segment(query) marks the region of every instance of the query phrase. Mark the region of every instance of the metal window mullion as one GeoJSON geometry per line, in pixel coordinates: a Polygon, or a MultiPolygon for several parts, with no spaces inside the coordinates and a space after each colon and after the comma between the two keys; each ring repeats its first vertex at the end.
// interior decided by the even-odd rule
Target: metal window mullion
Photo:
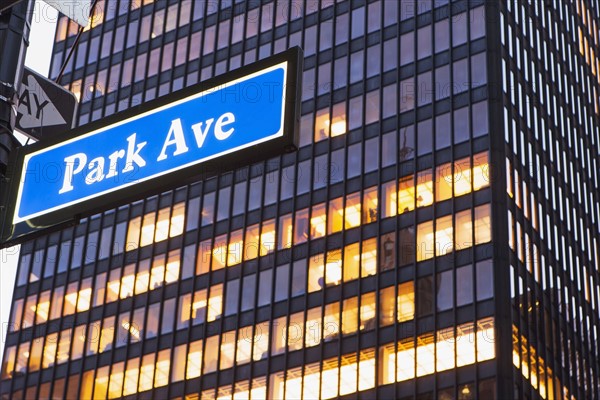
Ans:
{"type": "MultiPolygon", "coordinates": [[[[207,310],[204,321],[201,328],[202,332],[202,358],[200,364],[200,389],[199,394],[204,388],[204,378],[205,372],[204,370],[208,335],[209,331],[208,327],[209,323],[208,318],[208,314],[213,285],[213,255],[212,249],[214,248],[215,240],[215,236],[211,235],[210,239],[211,248],[208,272],[208,283],[206,288],[207,294],[207,310]]],[[[201,235],[202,227],[202,211],[206,195],[211,193],[205,191],[207,190],[206,185],[202,185],[202,191],[201,195],[202,199],[199,218],[198,248],[196,252],[196,257],[199,257],[202,243],[201,235]]],[[[220,317],[221,321],[209,321],[221,325],[222,321],[225,317],[225,310],[226,280],[221,283],[222,287],[222,295],[221,312],[220,317]]],[[[218,205],[218,191],[216,189],[213,212],[213,220],[209,225],[213,225],[216,218],[215,211],[218,205]]],[[[199,280],[197,276],[195,277],[194,296],[197,283],[199,280]]],[[[220,348],[220,337],[221,331],[219,328],[219,338],[218,345],[220,348]]],[[[219,357],[217,357],[217,367],[219,363],[219,357]]],[[[198,263],[198,258],[195,263],[198,263]]]]}
{"type": "MultiPolygon", "coordinates": [[[[153,39],[152,37],[157,6],[162,3],[153,2],[145,8],[151,8],[151,13],[147,13],[153,15],[150,19],[149,28],[149,38],[147,39],[147,43],[148,49],[146,53],[146,64],[144,68],[144,75],[145,79],[144,79],[139,82],[143,88],[140,93],[141,97],[141,102],[143,103],[147,101],[146,97],[149,70],[151,61],[152,43],[153,39]]],[[[140,22],[139,26],[140,32],[143,24],[143,10],[145,6],[141,6],[140,9],[140,22]]],[[[139,55],[136,50],[136,64],[137,62],[137,56],[139,55]]],[[[135,88],[135,78],[132,80],[134,81],[133,85],[135,88]]],[[[135,76],[135,67],[133,73],[135,76]]],[[[140,38],[138,34],[138,41],[140,38]]],[[[156,88],[156,89],[158,93],[158,88],[156,88]]],[[[133,98],[133,92],[131,97],[133,98]]],[[[136,48],[137,51],[137,45],[136,48]]]]}
{"type": "MultiPolygon", "coordinates": [[[[136,85],[135,78],[138,61],[138,59],[141,54],[139,51],[139,47],[140,46],[136,45],[132,47],[133,51],[132,64],[132,81],[130,84],[130,93],[127,108],[134,106],[133,101],[135,94],[135,87],[136,85]]],[[[127,13],[128,19],[126,22],[127,29],[126,27],[127,34],[125,38],[124,49],[125,47],[124,53],[128,52],[127,51],[127,40],[129,32],[130,24],[133,21],[132,16],[136,11],[138,14],[139,22],[137,28],[137,32],[136,36],[138,41],[140,40],[140,36],[143,24],[143,8],[141,5],[138,9],[131,12],[131,10],[127,13]]],[[[125,67],[125,63],[123,63],[123,71],[125,67]]],[[[119,94],[121,94],[122,90],[123,89],[119,90],[119,94]]],[[[121,72],[120,81],[123,74],[121,72]]],[[[152,19],[149,24],[152,25],[152,19]]],[[[143,90],[141,93],[143,99],[143,90]]],[[[117,109],[119,108],[117,105],[117,109]]]]}
{"type": "MultiPolygon", "coordinates": [[[[469,119],[468,123],[469,127],[469,165],[471,181],[469,194],[471,206],[470,214],[471,234],[471,249],[468,250],[471,254],[471,282],[472,312],[474,331],[474,350],[475,360],[474,383],[476,389],[478,387],[480,379],[478,353],[478,341],[477,332],[479,329],[478,320],[476,266],[477,259],[475,207],[475,197],[473,180],[474,150],[473,111],[473,81],[472,77],[473,73],[472,66],[471,25],[471,9],[470,4],[466,4],[466,43],[468,56],[467,67],[469,83],[468,91],[469,95],[469,99],[468,103],[469,109],[469,119]]],[[[479,399],[479,395],[478,390],[475,390],[475,400],[479,399]]],[[[456,237],[456,223],[453,230],[456,237]]],[[[491,203],[490,205],[490,215],[491,213],[491,203]]],[[[456,257],[456,251],[454,257],[456,257]]]]}

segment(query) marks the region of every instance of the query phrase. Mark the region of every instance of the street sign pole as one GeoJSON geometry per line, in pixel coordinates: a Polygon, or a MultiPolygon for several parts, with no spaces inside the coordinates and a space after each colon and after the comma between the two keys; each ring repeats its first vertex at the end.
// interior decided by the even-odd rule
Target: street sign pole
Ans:
{"type": "Polygon", "coordinates": [[[18,88],[21,82],[29,36],[33,11],[34,0],[26,0],[18,3],[0,14],[0,181],[4,181],[10,153],[18,144],[13,135],[16,120],[17,100],[18,88]]]}
{"type": "Polygon", "coordinates": [[[22,78],[26,52],[29,42],[29,36],[33,14],[34,0],[24,0],[17,3],[10,8],[0,12],[0,231],[3,231],[6,220],[8,183],[6,173],[8,167],[10,154],[20,144],[13,135],[16,120],[18,101],[17,95],[22,78]]]}

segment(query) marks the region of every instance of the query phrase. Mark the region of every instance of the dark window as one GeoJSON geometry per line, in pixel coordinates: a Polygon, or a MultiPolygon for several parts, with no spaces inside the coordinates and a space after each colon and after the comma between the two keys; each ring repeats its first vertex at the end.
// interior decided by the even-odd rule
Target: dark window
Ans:
{"type": "Polygon", "coordinates": [[[467,266],[461,267],[456,269],[456,303],[458,307],[469,304],[473,303],[473,285],[472,264],[467,266]]]}
{"type": "Polygon", "coordinates": [[[235,280],[228,281],[226,287],[226,291],[225,314],[226,316],[236,314],[238,310],[238,304],[240,288],[240,279],[233,279],[235,280]]]}
{"type": "Polygon", "coordinates": [[[227,187],[220,189],[219,193],[218,208],[217,217],[217,221],[223,220],[227,218],[229,214],[231,194],[231,187],[227,187]]]}
{"type": "Polygon", "coordinates": [[[247,184],[244,180],[244,182],[240,182],[235,185],[234,194],[233,211],[233,215],[237,215],[245,213],[246,196],[247,188],[247,184]]]}
{"type": "Polygon", "coordinates": [[[428,119],[423,121],[418,124],[417,139],[418,137],[418,156],[422,155],[427,154],[432,152],[432,120],[428,119]]]}
{"type": "Polygon", "coordinates": [[[361,7],[352,11],[351,28],[351,38],[354,39],[360,36],[363,36],[365,31],[365,7],[361,7]]]}
{"type": "Polygon", "coordinates": [[[398,55],[397,50],[398,42],[397,38],[393,38],[384,42],[383,55],[384,58],[383,63],[383,68],[384,72],[397,68],[397,57],[398,55]]]}
{"type": "Polygon", "coordinates": [[[451,146],[451,122],[450,113],[446,113],[441,115],[436,116],[436,126],[435,130],[436,134],[435,136],[436,144],[436,150],[451,146]]]}
{"type": "Polygon", "coordinates": [[[414,31],[401,35],[400,40],[400,53],[401,51],[400,60],[400,65],[402,66],[414,62],[414,47],[415,35],[414,31]]]}
{"type": "Polygon", "coordinates": [[[250,309],[254,308],[255,297],[256,289],[256,274],[251,274],[253,275],[245,276],[243,279],[241,311],[246,311],[250,309]]]}
{"type": "Polygon", "coordinates": [[[454,143],[457,144],[469,140],[470,135],[469,120],[469,114],[468,107],[464,107],[454,111],[454,143]]]}
{"type": "Polygon", "coordinates": [[[397,134],[395,131],[387,133],[382,136],[382,167],[384,167],[395,164],[397,160],[397,134]]]}
{"type": "Polygon", "coordinates": [[[453,294],[454,290],[453,277],[453,271],[449,270],[438,274],[437,277],[437,310],[442,311],[450,309],[453,307],[453,294]]]}
{"type": "Polygon", "coordinates": [[[273,269],[268,269],[260,272],[259,282],[258,303],[258,307],[263,306],[271,303],[272,284],[273,276],[273,269]]]}
{"type": "Polygon", "coordinates": [[[427,277],[421,278],[417,281],[417,294],[416,298],[417,312],[417,316],[420,317],[428,315],[433,312],[433,280],[431,276],[427,277]]]}
{"type": "Polygon", "coordinates": [[[488,106],[487,101],[477,103],[473,104],[472,109],[473,137],[478,137],[484,135],[488,133],[488,106]]]}
{"type": "Polygon", "coordinates": [[[294,261],[294,268],[292,278],[292,294],[291,292],[292,297],[300,295],[306,292],[306,259],[302,260],[294,261]]]}
{"type": "Polygon", "coordinates": [[[439,52],[444,51],[449,49],[449,19],[443,19],[437,22],[436,22],[434,27],[435,33],[435,43],[434,41],[435,49],[435,53],[439,52]]]}
{"type": "Polygon", "coordinates": [[[477,285],[476,289],[477,295],[477,300],[479,301],[487,299],[493,297],[493,264],[492,260],[486,260],[476,264],[476,277],[477,285]]]}
{"type": "Polygon", "coordinates": [[[261,206],[262,201],[263,179],[262,175],[250,179],[250,184],[249,199],[248,210],[252,210],[257,209],[261,206]]]}
{"type": "Polygon", "coordinates": [[[202,227],[213,223],[214,219],[215,195],[215,191],[204,195],[203,203],[202,216],[202,227]]]}
{"type": "Polygon", "coordinates": [[[289,274],[289,265],[284,265],[276,267],[275,288],[275,295],[274,302],[285,300],[288,296],[289,274]]]}

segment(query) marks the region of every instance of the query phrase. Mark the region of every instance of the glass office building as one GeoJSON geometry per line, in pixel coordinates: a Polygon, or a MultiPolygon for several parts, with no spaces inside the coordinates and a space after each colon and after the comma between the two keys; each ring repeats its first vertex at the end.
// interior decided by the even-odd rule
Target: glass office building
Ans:
{"type": "Polygon", "coordinates": [[[420,399],[599,399],[600,206],[599,167],[600,21],[598,0],[499,1],[405,0],[246,0],[238,1],[163,0],[101,1],[71,56],[79,29],[61,17],[56,33],[51,79],[66,65],[60,83],[78,96],[80,126],[299,45],[305,50],[299,150],[86,218],[78,225],[23,243],[1,373],[1,399],[66,398],[256,399],[377,398],[420,399]]]}

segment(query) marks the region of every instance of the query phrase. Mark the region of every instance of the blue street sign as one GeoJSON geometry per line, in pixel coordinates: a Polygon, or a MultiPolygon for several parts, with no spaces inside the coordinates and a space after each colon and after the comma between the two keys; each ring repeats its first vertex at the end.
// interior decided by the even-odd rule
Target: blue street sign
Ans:
{"type": "MultiPolygon", "coordinates": [[[[43,216],[59,214],[58,222],[92,210],[98,211],[99,205],[133,198],[132,193],[147,193],[149,188],[164,190],[175,182],[201,171],[207,162],[218,163],[217,172],[227,170],[260,159],[279,154],[297,144],[297,117],[298,96],[296,88],[298,73],[296,62],[299,58],[289,59],[275,56],[273,62],[259,62],[252,72],[226,81],[222,78],[211,85],[203,85],[200,90],[168,102],[163,101],[149,109],[67,139],[30,151],[23,155],[17,173],[20,177],[16,191],[12,225],[39,220],[44,222],[32,225],[48,225],[43,216]]],[[[284,53],[298,56],[300,50],[284,53]]]]}

